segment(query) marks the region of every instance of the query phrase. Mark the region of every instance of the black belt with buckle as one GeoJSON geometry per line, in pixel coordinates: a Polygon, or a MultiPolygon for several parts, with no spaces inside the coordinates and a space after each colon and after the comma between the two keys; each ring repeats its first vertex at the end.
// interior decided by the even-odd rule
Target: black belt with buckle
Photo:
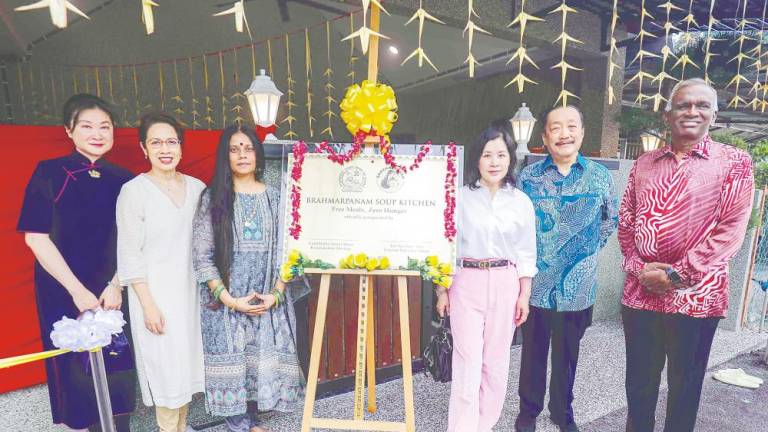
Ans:
{"type": "Polygon", "coordinates": [[[461,267],[468,268],[486,269],[490,268],[505,267],[510,265],[510,261],[505,259],[491,259],[487,260],[461,260],[461,267]]]}

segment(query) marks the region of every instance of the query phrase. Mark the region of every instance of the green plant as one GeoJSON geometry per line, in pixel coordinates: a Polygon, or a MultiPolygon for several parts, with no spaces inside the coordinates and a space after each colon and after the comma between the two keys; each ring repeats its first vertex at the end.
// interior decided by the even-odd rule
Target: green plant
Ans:
{"type": "Polygon", "coordinates": [[[616,116],[614,120],[620,124],[620,135],[624,137],[633,137],[645,131],[655,130],[660,131],[664,130],[665,124],[660,113],[655,113],[644,109],[633,107],[625,107],[616,116]]]}

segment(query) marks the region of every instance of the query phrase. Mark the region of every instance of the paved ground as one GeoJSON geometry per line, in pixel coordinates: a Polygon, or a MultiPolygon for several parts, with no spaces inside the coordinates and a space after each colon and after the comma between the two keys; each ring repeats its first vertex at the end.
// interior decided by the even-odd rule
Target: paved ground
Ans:
{"type": "MultiPolygon", "coordinates": [[[[587,430],[605,432],[622,431],[625,417],[624,374],[624,341],[620,323],[607,321],[597,323],[587,331],[582,346],[576,382],[574,408],[577,422],[587,430]]],[[[768,384],[760,393],[745,393],[741,390],[728,388],[707,378],[707,393],[715,385],[713,396],[706,394],[702,403],[702,413],[711,412],[713,420],[719,419],[723,422],[715,429],[700,429],[704,431],[715,430],[719,432],[742,431],[768,431],[766,413],[768,384]],[[738,422],[743,422],[744,427],[732,428],[738,422]],[[763,417],[757,417],[761,404],[763,417]],[[728,392],[739,392],[728,398],[728,392]],[[762,395],[760,399],[745,396],[762,395]]],[[[0,432],[52,432],[63,430],[51,426],[46,386],[31,388],[0,395],[0,432]]],[[[447,413],[450,385],[436,383],[422,374],[418,374],[414,379],[414,388],[417,432],[443,432],[447,426],[447,413]]],[[[765,346],[767,335],[719,330],[716,335],[709,365],[712,368],[732,360],[736,356],[765,346]]],[[[397,421],[402,420],[402,380],[395,380],[377,386],[379,410],[371,419],[397,421]]],[[[507,403],[496,431],[510,431],[518,410],[517,384],[519,377],[520,347],[512,347],[507,403]]],[[[352,393],[347,393],[317,401],[315,413],[317,417],[352,418],[352,393]]],[[[301,413],[289,415],[272,415],[264,417],[266,427],[273,432],[296,432],[300,427],[301,413]]],[[[210,425],[215,420],[205,415],[200,398],[195,398],[190,415],[191,424],[199,428],[206,424],[205,432],[225,432],[223,425],[210,425]]],[[[155,431],[153,410],[143,408],[132,417],[132,430],[136,432],[155,431]]],[[[554,432],[558,429],[543,417],[539,422],[539,432],[554,432]]],[[[749,373],[755,370],[744,367],[749,373]]]]}
{"type": "MultiPolygon", "coordinates": [[[[734,359],[712,369],[708,372],[704,382],[701,404],[696,427],[696,432],[765,432],[768,428],[768,366],[763,361],[763,350],[740,355],[734,359]],[[755,390],[730,385],[714,380],[711,374],[724,368],[741,368],[748,374],[762,378],[766,384],[755,390]]],[[[626,422],[627,410],[623,408],[581,427],[582,432],[623,431],[626,422]]],[[[657,431],[662,431],[665,416],[666,394],[661,394],[657,410],[657,431]]]]}

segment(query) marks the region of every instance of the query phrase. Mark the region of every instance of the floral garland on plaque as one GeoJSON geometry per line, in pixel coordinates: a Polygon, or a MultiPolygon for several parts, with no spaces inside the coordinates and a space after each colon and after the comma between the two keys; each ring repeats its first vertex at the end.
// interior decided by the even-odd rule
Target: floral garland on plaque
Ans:
{"type": "MultiPolygon", "coordinates": [[[[397,163],[388,134],[397,120],[397,106],[394,91],[390,86],[365,80],[362,84],[354,84],[348,87],[344,98],[340,104],[341,112],[340,116],[345,123],[347,128],[354,138],[350,149],[345,152],[337,152],[328,141],[318,142],[317,147],[320,152],[325,153],[331,162],[344,165],[357,157],[366,143],[378,142],[380,150],[387,165],[400,175],[417,169],[430,151],[433,142],[428,141],[423,144],[411,164],[406,166],[397,163]]],[[[445,182],[445,199],[444,222],[446,239],[453,241],[456,236],[456,227],[454,219],[456,203],[457,149],[454,142],[450,142],[447,147],[447,170],[445,182]]],[[[301,189],[299,185],[302,175],[302,167],[308,148],[305,142],[299,141],[294,145],[291,175],[293,182],[291,189],[291,224],[289,228],[289,235],[298,240],[301,233],[300,215],[301,189]]]]}

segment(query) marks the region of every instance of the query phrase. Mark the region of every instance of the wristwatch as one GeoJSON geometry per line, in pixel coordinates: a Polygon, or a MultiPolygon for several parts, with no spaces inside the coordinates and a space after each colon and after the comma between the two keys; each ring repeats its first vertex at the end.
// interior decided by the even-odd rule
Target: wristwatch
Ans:
{"type": "Polygon", "coordinates": [[[682,281],[680,276],[674,268],[670,267],[665,270],[665,272],[670,281],[675,285],[679,285],[682,281]]]}

